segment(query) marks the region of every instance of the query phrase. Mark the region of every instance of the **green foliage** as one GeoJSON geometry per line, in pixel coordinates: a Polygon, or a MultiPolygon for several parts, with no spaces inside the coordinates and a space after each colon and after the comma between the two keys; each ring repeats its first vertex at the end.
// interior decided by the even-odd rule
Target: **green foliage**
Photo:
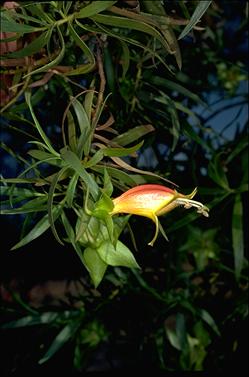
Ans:
{"type": "MultiPolygon", "coordinates": [[[[210,113],[206,91],[213,90],[223,98],[239,97],[242,105],[247,102],[246,94],[237,95],[239,84],[248,78],[243,62],[230,62],[224,57],[225,41],[223,24],[218,22],[222,16],[222,5],[209,1],[189,2],[139,1],[133,10],[131,2],[105,1],[80,1],[22,2],[18,8],[0,10],[4,49],[1,68],[4,98],[1,113],[6,124],[4,129],[23,141],[24,153],[15,150],[16,144],[2,143],[2,149],[18,161],[20,168],[16,176],[1,176],[1,215],[25,215],[20,239],[10,250],[22,249],[49,230],[64,248],[67,244],[74,250],[83,266],[84,294],[80,299],[83,306],[79,308],[34,310],[13,291],[11,296],[23,315],[1,325],[3,330],[34,326],[49,329],[46,351],[39,343],[36,360],[42,365],[68,344],[72,346],[74,367],[83,370],[91,352],[113,337],[122,344],[124,337],[135,339],[134,331],[123,323],[137,321],[139,330],[137,348],[141,350],[148,348],[158,366],[164,370],[203,371],[211,364],[216,371],[225,359],[217,345],[236,321],[244,321],[248,315],[247,292],[248,278],[246,210],[248,187],[248,137],[246,125],[236,125],[236,118],[217,130],[211,128],[210,122],[216,114],[210,113]],[[198,185],[198,194],[210,210],[210,218],[204,222],[197,213],[180,209],[162,218],[159,228],[166,241],[160,237],[151,251],[146,246],[153,230],[149,224],[128,215],[112,216],[113,198],[130,188],[144,183],[159,183],[188,192],[198,185]],[[113,335],[112,316],[120,323],[120,335],[113,335]],[[224,135],[231,124],[236,131],[231,142],[224,135]],[[191,47],[183,40],[188,34],[197,40],[191,47]],[[135,319],[134,303],[138,300],[139,320],[135,319]],[[135,299],[126,301],[123,313],[119,305],[127,297],[135,299]],[[123,315],[130,310],[134,317],[123,315]],[[16,48],[8,47],[10,42],[16,44],[16,48]],[[54,127],[59,124],[59,134],[54,127]]],[[[233,353],[240,340],[236,333],[232,338],[229,352],[233,353]]],[[[245,25],[241,24],[239,30],[244,30],[245,25]]]]}

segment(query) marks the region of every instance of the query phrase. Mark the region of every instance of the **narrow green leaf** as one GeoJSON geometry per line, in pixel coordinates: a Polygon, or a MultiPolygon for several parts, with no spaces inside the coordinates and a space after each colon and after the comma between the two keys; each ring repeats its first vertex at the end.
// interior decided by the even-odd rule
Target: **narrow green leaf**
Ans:
{"type": "Polygon", "coordinates": [[[36,149],[38,150],[29,150],[27,153],[32,157],[36,159],[41,161],[46,159],[49,158],[54,157],[54,155],[50,153],[40,150],[36,149]]]}
{"type": "Polygon", "coordinates": [[[116,79],[115,71],[112,57],[112,53],[110,52],[108,47],[106,46],[104,50],[104,69],[108,86],[109,89],[114,96],[114,98],[115,98],[117,86],[116,79]]]}
{"type": "Polygon", "coordinates": [[[28,33],[35,32],[40,30],[44,30],[44,28],[34,27],[32,26],[19,23],[16,23],[13,19],[9,18],[10,16],[11,17],[9,12],[7,11],[1,11],[0,14],[1,20],[0,18],[1,27],[1,31],[4,32],[9,32],[24,33],[28,33]]]}
{"type": "Polygon", "coordinates": [[[229,183],[224,169],[221,160],[221,153],[217,153],[210,162],[208,166],[208,173],[210,178],[220,186],[225,189],[229,191],[230,190],[229,185],[229,183]]]}
{"type": "Polygon", "coordinates": [[[27,153],[32,157],[38,160],[42,163],[42,162],[46,163],[45,162],[51,165],[62,167],[64,163],[65,162],[61,160],[61,158],[54,157],[52,154],[41,150],[29,150],[27,153]]]}
{"type": "Polygon", "coordinates": [[[212,0],[209,1],[201,0],[198,4],[189,22],[183,30],[178,38],[178,40],[179,40],[185,37],[193,28],[199,21],[203,15],[205,13],[212,2],[212,0]]]}
{"type": "Polygon", "coordinates": [[[92,27],[88,25],[86,26],[83,25],[77,21],[77,25],[78,24],[84,29],[95,33],[97,32],[104,33],[111,37],[116,38],[121,41],[124,41],[131,44],[139,47],[150,54],[151,58],[156,58],[172,73],[173,73],[169,65],[166,64],[165,59],[164,59],[154,50],[150,48],[146,45],[140,42],[136,39],[127,37],[125,35],[121,34],[120,34],[112,29],[107,28],[105,27],[100,23],[96,22],[97,28],[96,27],[92,27]]]}
{"type": "Polygon", "coordinates": [[[112,141],[122,146],[125,146],[137,140],[147,134],[155,130],[155,128],[150,124],[146,125],[137,126],[129,130],[124,133],[117,136],[112,139],[112,141]]]}
{"type": "Polygon", "coordinates": [[[171,134],[173,135],[173,139],[172,150],[174,150],[178,141],[180,134],[180,124],[177,112],[174,101],[168,96],[163,92],[159,91],[161,95],[160,97],[156,97],[153,99],[158,102],[167,105],[167,110],[169,113],[171,117],[172,123],[172,127],[170,130],[171,134]]]}
{"type": "MultiPolygon", "coordinates": [[[[192,92],[180,84],[170,80],[163,78],[165,77],[156,76],[152,76],[148,77],[148,82],[149,82],[159,87],[159,88],[162,87],[170,89],[172,91],[176,91],[184,96],[189,98],[195,102],[200,104],[206,108],[207,108],[207,104],[203,101],[201,99],[198,95],[192,92]]],[[[144,77],[149,76],[148,72],[144,77]]]]}
{"type": "Polygon", "coordinates": [[[103,1],[94,1],[80,10],[76,15],[76,18],[85,18],[90,17],[99,13],[107,9],[116,3],[116,1],[107,1],[101,0],[103,1]]]}
{"type": "Polygon", "coordinates": [[[86,93],[84,101],[84,106],[86,113],[88,117],[89,123],[91,123],[91,119],[93,108],[94,89],[94,85],[95,79],[93,79],[90,85],[89,91],[86,93]]]}
{"type": "Polygon", "coordinates": [[[86,134],[90,129],[90,123],[87,115],[85,110],[83,106],[78,100],[77,98],[71,98],[72,105],[74,109],[77,118],[81,133],[84,133],[86,136],[86,134]]]}
{"type": "Polygon", "coordinates": [[[81,262],[85,265],[84,263],[83,256],[81,248],[79,244],[76,240],[75,237],[75,233],[73,228],[66,215],[64,211],[62,211],[61,215],[61,219],[67,235],[69,240],[74,248],[81,262]]]}
{"type": "Polygon", "coordinates": [[[69,168],[67,167],[63,167],[59,172],[54,175],[52,180],[51,183],[48,194],[48,200],[47,205],[49,224],[50,222],[52,232],[54,235],[56,239],[60,244],[64,245],[64,244],[60,239],[56,230],[54,222],[53,203],[54,195],[56,188],[58,182],[61,177],[66,171],[69,168]]]}
{"type": "Polygon", "coordinates": [[[240,153],[247,147],[248,147],[248,139],[247,134],[246,136],[242,138],[229,155],[226,161],[228,165],[228,163],[229,163],[240,153]]]}
{"type": "Polygon", "coordinates": [[[79,177],[80,176],[76,173],[75,173],[72,178],[71,178],[67,188],[66,195],[66,200],[69,208],[71,208],[73,204],[74,197],[77,184],[79,177]]]}
{"type": "Polygon", "coordinates": [[[48,324],[54,322],[57,318],[59,313],[55,312],[46,312],[44,313],[40,313],[36,315],[30,315],[13,321],[6,323],[1,326],[1,328],[17,328],[31,326],[37,325],[48,324]]]}
{"type": "Polygon", "coordinates": [[[99,14],[94,16],[90,17],[92,20],[98,23],[102,23],[114,27],[125,28],[133,30],[141,31],[142,32],[150,35],[154,37],[163,45],[167,52],[171,53],[172,55],[172,52],[166,40],[158,30],[150,25],[140,21],[126,18],[108,15],[99,14]]]}
{"type": "Polygon", "coordinates": [[[186,124],[183,124],[183,131],[186,136],[188,136],[191,141],[194,141],[200,145],[205,149],[210,150],[211,148],[207,143],[204,138],[199,137],[199,136],[194,130],[192,126],[191,127],[188,123],[184,123],[186,124]]]}
{"type": "Polygon", "coordinates": [[[49,151],[54,155],[59,157],[59,154],[55,151],[50,142],[48,138],[44,132],[37,119],[32,106],[31,101],[31,92],[27,91],[25,93],[25,99],[27,103],[31,114],[35,124],[36,128],[38,131],[42,139],[46,145],[49,151]]]}
{"type": "Polygon", "coordinates": [[[235,201],[233,209],[232,222],[232,231],[233,249],[234,255],[235,275],[238,280],[239,278],[243,267],[244,255],[244,245],[243,222],[243,208],[241,200],[241,196],[239,194],[235,196],[235,201]]]}
{"type": "Polygon", "coordinates": [[[89,189],[91,194],[92,195],[94,199],[96,199],[98,195],[98,185],[89,173],[87,173],[78,157],[71,151],[65,149],[61,150],[61,155],[62,157],[68,164],[83,180],[89,189]]]}
{"type": "Polygon", "coordinates": [[[70,111],[68,109],[67,116],[68,124],[67,122],[68,138],[68,142],[71,150],[76,153],[77,149],[77,144],[76,131],[74,119],[70,111]]]}
{"type": "MultiPolygon", "coordinates": [[[[13,250],[22,247],[37,238],[41,235],[48,229],[50,228],[50,222],[49,224],[48,214],[46,214],[32,229],[26,236],[10,249],[13,250]]],[[[57,205],[57,206],[53,208],[53,214],[54,222],[56,219],[60,214],[62,210],[62,205],[57,205]]]]}
{"type": "Polygon", "coordinates": [[[133,268],[140,268],[135,259],[133,254],[132,253],[121,241],[117,241],[116,247],[115,249],[113,245],[111,242],[105,241],[96,249],[100,257],[103,261],[109,265],[114,266],[123,266],[133,268]]]}
{"type": "Polygon", "coordinates": [[[87,64],[83,64],[74,69],[72,69],[64,73],[65,76],[72,76],[84,74],[90,72],[94,70],[95,65],[94,65],[90,63],[85,63],[87,64]]]}
{"type": "MultiPolygon", "coordinates": [[[[21,187],[15,187],[12,191],[12,195],[15,196],[16,196],[22,200],[28,198],[35,196],[41,196],[45,195],[41,193],[37,193],[36,191],[29,189],[21,187]]],[[[9,186],[0,186],[1,192],[1,197],[3,198],[5,195],[8,196],[11,189],[9,186]]]]}
{"type": "Polygon", "coordinates": [[[39,183],[46,182],[42,179],[36,178],[4,178],[0,180],[2,181],[0,182],[9,183],[39,183]]]}
{"type": "Polygon", "coordinates": [[[80,325],[80,321],[73,321],[66,325],[59,333],[54,340],[44,356],[40,359],[38,363],[42,364],[46,362],[67,342],[72,338],[80,325]]]}
{"type": "Polygon", "coordinates": [[[83,255],[84,263],[89,273],[94,284],[95,288],[97,288],[103,278],[107,268],[107,263],[104,262],[100,257],[96,250],[91,248],[86,248],[83,255]]]}
{"type": "Polygon", "coordinates": [[[104,175],[105,168],[110,176],[111,177],[119,181],[121,185],[135,186],[137,183],[135,179],[133,179],[132,175],[130,175],[121,170],[114,168],[111,167],[98,165],[99,166],[94,166],[90,168],[95,171],[104,175]]]}
{"type": "Polygon", "coordinates": [[[143,141],[141,141],[141,142],[132,147],[126,148],[104,148],[102,149],[105,156],[114,157],[120,157],[127,156],[135,152],[140,149],[143,144],[143,141]]]}
{"type": "Polygon", "coordinates": [[[107,169],[105,169],[104,172],[104,186],[103,190],[105,194],[106,194],[110,197],[111,196],[113,191],[113,187],[112,182],[108,173],[107,169]]]}
{"type": "Polygon", "coordinates": [[[59,37],[61,44],[61,49],[58,55],[53,60],[46,64],[30,72],[23,76],[23,78],[27,77],[27,76],[43,72],[47,72],[47,71],[60,63],[64,56],[65,52],[65,43],[60,29],[59,26],[57,28],[59,37]]]}
{"type": "Polygon", "coordinates": [[[12,18],[11,19],[19,20],[23,20],[30,21],[34,23],[38,23],[40,25],[44,25],[42,26],[48,25],[44,22],[45,21],[41,19],[41,20],[37,18],[30,16],[26,15],[28,14],[23,14],[15,12],[14,14],[14,11],[11,15],[12,18]]]}
{"type": "Polygon", "coordinates": [[[44,7],[42,3],[34,2],[33,4],[31,3],[28,4],[28,9],[31,14],[39,19],[40,19],[45,23],[52,24],[55,20],[54,21],[51,17],[51,13],[44,10],[44,7]]]}
{"type": "Polygon", "coordinates": [[[29,56],[34,54],[40,51],[42,47],[46,45],[48,42],[51,35],[50,31],[46,31],[36,38],[29,44],[22,49],[18,51],[13,52],[9,54],[8,55],[9,58],[17,58],[29,56]]]}
{"type": "Polygon", "coordinates": [[[85,43],[80,37],[75,30],[71,23],[68,23],[68,26],[70,34],[75,42],[80,48],[83,52],[87,58],[91,67],[93,68],[95,65],[95,60],[94,56],[92,52],[85,43]]]}
{"type": "Polygon", "coordinates": [[[38,197],[31,200],[26,203],[20,207],[18,208],[8,208],[0,209],[0,213],[3,214],[19,214],[30,213],[35,212],[46,211],[47,207],[45,203],[46,203],[47,199],[46,196],[42,196],[44,197],[38,197]]]}
{"type": "Polygon", "coordinates": [[[180,342],[175,331],[174,331],[168,327],[166,327],[166,333],[169,341],[172,346],[173,347],[178,350],[181,351],[181,347],[180,342]]]}
{"type": "Polygon", "coordinates": [[[120,42],[122,47],[121,63],[122,67],[122,76],[123,80],[125,78],[130,65],[130,51],[127,45],[127,43],[121,40],[120,42]]]}
{"type": "Polygon", "coordinates": [[[93,157],[91,157],[88,161],[83,163],[83,166],[86,168],[92,167],[99,163],[103,158],[104,156],[103,149],[98,150],[96,153],[95,153],[93,157]]]}
{"type": "Polygon", "coordinates": [[[213,318],[210,314],[210,313],[205,310],[206,309],[201,309],[199,312],[199,314],[203,321],[207,323],[213,330],[218,336],[221,336],[220,332],[213,318]]]}

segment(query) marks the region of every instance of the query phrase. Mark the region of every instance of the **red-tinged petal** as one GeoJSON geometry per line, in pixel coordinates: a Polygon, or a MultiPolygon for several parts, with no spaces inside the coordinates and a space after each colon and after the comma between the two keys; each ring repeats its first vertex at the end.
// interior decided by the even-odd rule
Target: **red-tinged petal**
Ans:
{"type": "Polygon", "coordinates": [[[141,185],[133,188],[127,191],[117,198],[113,199],[114,206],[112,214],[121,213],[126,213],[135,214],[143,216],[150,217],[162,208],[172,201],[177,193],[175,191],[163,186],[159,185],[141,185]]]}

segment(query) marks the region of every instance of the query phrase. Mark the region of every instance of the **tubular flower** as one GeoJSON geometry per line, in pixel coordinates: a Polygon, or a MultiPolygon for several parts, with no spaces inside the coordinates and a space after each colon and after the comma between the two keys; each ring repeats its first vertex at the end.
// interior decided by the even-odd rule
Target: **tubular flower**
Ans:
{"type": "Polygon", "coordinates": [[[187,209],[193,207],[197,208],[197,212],[207,217],[209,209],[199,202],[192,200],[197,191],[197,187],[188,195],[181,194],[176,191],[161,185],[153,184],[146,184],[144,185],[140,185],[130,189],[117,198],[113,199],[114,206],[111,215],[122,213],[138,215],[150,218],[155,223],[156,227],[155,235],[149,245],[153,246],[154,243],[158,235],[159,229],[159,225],[158,216],[165,214],[177,207],[182,206],[187,209]]]}

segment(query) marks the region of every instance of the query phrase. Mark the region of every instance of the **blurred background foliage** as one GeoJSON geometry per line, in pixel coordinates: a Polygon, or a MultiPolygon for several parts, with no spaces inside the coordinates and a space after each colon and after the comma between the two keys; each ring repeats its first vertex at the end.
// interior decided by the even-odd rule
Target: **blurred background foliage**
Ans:
{"type": "MultiPolygon", "coordinates": [[[[248,59],[248,2],[210,1],[135,1],[96,1],[6,2],[1,11],[1,56],[1,113],[2,209],[1,298],[1,337],[4,375],[32,374],[76,375],[84,371],[134,370],[232,372],[238,370],[247,375],[248,327],[248,146],[248,59]],[[55,153],[67,144],[69,138],[71,150],[83,153],[89,174],[100,187],[111,182],[115,194],[137,184],[149,182],[164,183],[158,176],[173,181],[186,194],[198,185],[198,196],[210,209],[210,219],[202,219],[195,213],[177,209],[160,220],[169,238],[168,244],[161,236],[152,248],[146,245],[153,235],[154,227],[147,219],[132,217],[129,222],[133,237],[126,227],[119,239],[132,250],[141,270],[110,266],[100,286],[96,290],[70,244],[78,251],[70,221],[76,221],[69,210],[75,207],[78,212],[86,193],[85,186],[77,186],[77,178],[69,174],[70,189],[76,190],[73,197],[68,196],[67,186],[54,181],[49,190],[42,180],[63,167],[63,158],[55,153]],[[65,228],[64,246],[60,245],[48,231],[16,251],[8,251],[16,244],[41,220],[40,211],[47,210],[47,200],[52,200],[50,218],[56,196],[66,191],[66,204],[57,227],[60,235],[65,228]],[[48,165],[27,141],[47,141],[46,134],[50,141],[51,153],[59,158],[55,165],[48,165]],[[94,130],[87,144],[80,144],[82,118],[86,123],[85,112],[94,130]],[[139,150],[135,147],[143,138],[144,142],[139,150]],[[142,174],[141,169],[157,175],[142,174]],[[107,168],[109,180],[104,172],[103,165],[107,168]],[[14,205],[9,207],[9,195],[14,205]],[[30,166],[34,167],[20,176],[30,166]]],[[[96,187],[90,179],[90,194],[96,187]]],[[[57,233],[52,218],[52,231],[57,233]]],[[[44,146],[37,149],[45,153],[44,146]]],[[[121,229],[123,224],[115,223],[121,229]]]]}

